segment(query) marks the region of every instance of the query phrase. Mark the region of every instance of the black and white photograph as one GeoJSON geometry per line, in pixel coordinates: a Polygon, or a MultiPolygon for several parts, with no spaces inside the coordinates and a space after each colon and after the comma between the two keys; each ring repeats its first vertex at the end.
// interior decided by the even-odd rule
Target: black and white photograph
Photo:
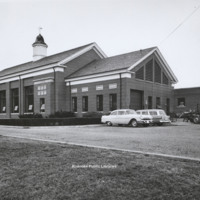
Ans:
{"type": "Polygon", "coordinates": [[[0,0],[0,162],[0,200],[200,200],[200,195],[200,34],[200,0],[0,0]]]}

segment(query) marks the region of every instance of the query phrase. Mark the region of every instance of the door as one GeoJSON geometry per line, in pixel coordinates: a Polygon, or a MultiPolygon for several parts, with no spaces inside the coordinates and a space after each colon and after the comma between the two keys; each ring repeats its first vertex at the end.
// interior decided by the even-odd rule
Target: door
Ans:
{"type": "Polygon", "coordinates": [[[130,93],[130,109],[139,110],[139,109],[143,109],[143,91],[137,90],[132,90],[131,88],[130,93]]]}

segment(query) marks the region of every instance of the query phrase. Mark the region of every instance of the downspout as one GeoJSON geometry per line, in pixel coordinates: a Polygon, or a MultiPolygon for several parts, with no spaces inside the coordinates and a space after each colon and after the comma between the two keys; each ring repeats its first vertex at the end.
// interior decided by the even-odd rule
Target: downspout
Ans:
{"type": "Polygon", "coordinates": [[[72,111],[72,107],[71,96],[71,82],[69,80],[69,103],[70,107],[69,105],[70,113],[72,111]]]}
{"type": "Polygon", "coordinates": [[[56,78],[55,67],[53,67],[54,75],[54,114],[56,111],[56,78]]]}
{"type": "Polygon", "coordinates": [[[120,110],[122,107],[122,80],[121,73],[119,74],[120,78],[120,110]]]}
{"type": "Polygon", "coordinates": [[[22,101],[21,92],[21,77],[19,74],[19,106],[18,104],[19,108],[19,115],[21,115],[21,107],[22,109],[21,103],[22,105],[21,99],[22,101]]]}

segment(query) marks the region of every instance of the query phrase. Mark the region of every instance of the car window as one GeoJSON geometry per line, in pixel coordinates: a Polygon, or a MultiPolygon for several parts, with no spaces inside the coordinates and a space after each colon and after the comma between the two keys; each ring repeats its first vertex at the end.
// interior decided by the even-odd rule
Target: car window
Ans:
{"type": "Polygon", "coordinates": [[[140,112],[139,111],[135,112],[139,115],[140,115],[140,112]]]}
{"type": "Polygon", "coordinates": [[[166,115],[164,111],[160,110],[162,111],[159,111],[159,114],[162,115],[166,115]]]}
{"type": "Polygon", "coordinates": [[[127,110],[126,113],[129,114],[138,114],[133,110],[127,110]]]}
{"type": "Polygon", "coordinates": [[[150,115],[158,115],[156,111],[149,111],[150,115]]]}
{"type": "Polygon", "coordinates": [[[148,112],[146,111],[142,111],[142,115],[148,115],[148,112]]]}
{"type": "Polygon", "coordinates": [[[125,113],[125,111],[118,111],[118,115],[124,115],[125,113]]]}
{"type": "Polygon", "coordinates": [[[110,114],[111,115],[117,115],[117,111],[115,111],[110,114]]]}

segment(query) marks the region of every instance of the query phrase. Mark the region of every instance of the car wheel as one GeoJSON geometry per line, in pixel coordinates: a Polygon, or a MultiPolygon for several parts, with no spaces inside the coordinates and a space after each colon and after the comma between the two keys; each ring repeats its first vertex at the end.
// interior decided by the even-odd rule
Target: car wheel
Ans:
{"type": "Polygon", "coordinates": [[[106,124],[109,126],[112,126],[112,124],[109,120],[106,124]]]}
{"type": "Polygon", "coordinates": [[[131,123],[130,123],[132,127],[137,127],[137,121],[135,119],[131,120],[131,123]]]}
{"type": "Polygon", "coordinates": [[[196,116],[193,120],[193,121],[196,125],[199,121],[199,118],[197,117],[196,116]]]}

